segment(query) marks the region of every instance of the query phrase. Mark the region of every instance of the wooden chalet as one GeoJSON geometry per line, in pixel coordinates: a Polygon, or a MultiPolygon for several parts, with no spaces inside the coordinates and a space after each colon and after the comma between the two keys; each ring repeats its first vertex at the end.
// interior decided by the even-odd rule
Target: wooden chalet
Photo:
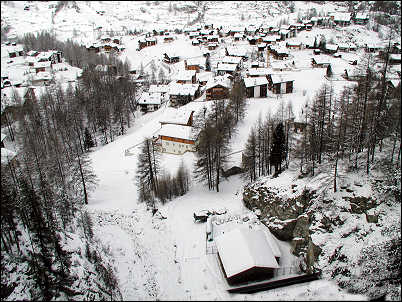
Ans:
{"type": "Polygon", "coordinates": [[[177,83],[184,84],[195,84],[196,82],[196,70],[182,70],[176,74],[175,78],[177,83]]]}
{"type": "Polygon", "coordinates": [[[198,74],[200,71],[200,69],[204,69],[205,68],[206,60],[204,57],[199,57],[201,58],[191,58],[184,60],[186,70],[195,70],[198,74]]]}
{"type": "Polygon", "coordinates": [[[296,49],[301,50],[302,48],[302,43],[299,41],[290,41],[286,43],[286,47],[290,49],[296,49]]]}
{"type": "Polygon", "coordinates": [[[97,53],[101,52],[100,51],[100,46],[98,45],[93,44],[86,47],[86,48],[88,52],[97,53]]]}
{"type": "Polygon", "coordinates": [[[282,60],[288,57],[289,57],[289,51],[285,48],[279,47],[281,48],[274,47],[270,47],[270,50],[274,59],[278,60],[282,60]]]}
{"type": "Polygon", "coordinates": [[[157,44],[157,39],[153,37],[147,37],[149,38],[145,38],[146,44],[146,46],[153,46],[157,44]]]}
{"type": "Polygon", "coordinates": [[[147,47],[147,43],[145,39],[139,39],[138,42],[138,50],[140,50],[146,47],[147,47]]]}
{"type": "Polygon", "coordinates": [[[255,45],[257,44],[257,40],[260,38],[256,36],[247,36],[247,39],[250,45],[255,45]]]}
{"type": "Polygon", "coordinates": [[[37,58],[37,62],[44,62],[49,61],[53,64],[60,63],[62,62],[62,53],[61,51],[49,50],[51,51],[44,52],[40,52],[38,56],[35,58],[37,58]]]}
{"type": "Polygon", "coordinates": [[[246,87],[246,93],[247,97],[251,98],[254,97],[256,98],[261,97],[267,97],[268,83],[268,82],[267,78],[263,76],[264,77],[251,77],[245,78],[243,79],[245,87],[246,87]]]}
{"type": "Polygon", "coordinates": [[[200,85],[201,86],[205,86],[210,79],[214,77],[213,72],[205,71],[203,72],[197,73],[197,80],[200,85]]]}
{"type": "Polygon", "coordinates": [[[258,43],[257,46],[257,50],[260,52],[265,51],[265,50],[267,46],[268,45],[264,42],[260,42],[262,43],[258,43]]]}
{"type": "Polygon", "coordinates": [[[365,51],[369,53],[373,53],[377,52],[382,49],[384,48],[381,45],[368,43],[368,44],[365,45],[365,51]]]}
{"type": "Polygon", "coordinates": [[[389,54],[389,64],[393,65],[397,64],[401,64],[401,54],[389,54]]]}
{"type": "Polygon", "coordinates": [[[236,71],[243,67],[242,57],[230,56],[226,56],[222,58],[220,62],[226,64],[235,64],[236,66],[236,71]]]}
{"type": "Polygon", "coordinates": [[[143,112],[151,112],[156,110],[159,109],[162,103],[162,98],[161,94],[157,93],[155,93],[143,92],[140,97],[136,100],[137,106],[139,106],[142,113],[143,112]]]}
{"type": "Polygon", "coordinates": [[[270,74],[268,77],[268,83],[269,81],[268,87],[273,93],[278,94],[283,94],[292,93],[293,91],[293,84],[294,80],[289,77],[288,75],[284,74],[270,74]]]}
{"type": "Polygon", "coordinates": [[[112,39],[112,43],[119,44],[121,44],[121,38],[117,37],[116,37],[112,39]]]}
{"type": "Polygon", "coordinates": [[[341,26],[347,26],[351,24],[351,14],[349,13],[336,13],[332,15],[331,18],[334,22],[336,25],[341,26]]]}
{"type": "Polygon", "coordinates": [[[363,13],[360,12],[356,13],[356,14],[353,19],[355,24],[357,24],[364,25],[368,23],[369,19],[369,17],[367,13],[363,13]]]}
{"type": "Polygon", "coordinates": [[[218,43],[219,41],[219,36],[217,35],[211,35],[207,37],[207,41],[210,42],[214,42],[218,43]]]}
{"type": "Polygon", "coordinates": [[[192,101],[199,96],[200,91],[199,90],[199,85],[197,84],[181,84],[172,82],[169,84],[169,88],[168,92],[170,101],[170,105],[174,107],[184,105],[192,101]]]}
{"type": "Polygon", "coordinates": [[[206,100],[217,100],[227,98],[229,97],[230,90],[231,86],[229,78],[225,76],[221,76],[210,79],[205,86],[206,94],[206,100]]]}
{"type": "Polygon", "coordinates": [[[325,52],[329,54],[333,54],[337,52],[338,50],[338,45],[336,44],[328,44],[328,42],[325,46],[325,52]]]}
{"type": "Polygon", "coordinates": [[[256,77],[266,77],[268,80],[268,77],[271,73],[272,75],[272,69],[268,68],[249,68],[246,73],[247,77],[255,78],[256,77]]]}
{"type": "Polygon", "coordinates": [[[243,40],[244,36],[242,33],[235,33],[233,37],[234,37],[234,41],[239,41],[243,40]]]}
{"type": "Polygon", "coordinates": [[[113,40],[108,36],[102,36],[100,39],[102,43],[109,43],[113,40]]]}
{"type": "Polygon", "coordinates": [[[43,62],[35,62],[33,67],[35,70],[35,72],[36,74],[40,72],[51,72],[52,68],[52,65],[50,61],[45,61],[43,62]]]}
{"type": "Polygon", "coordinates": [[[216,71],[217,69],[217,74],[223,76],[221,75],[229,74],[233,76],[235,76],[237,68],[237,65],[233,64],[228,64],[219,62],[216,71]]]}
{"type": "Polygon", "coordinates": [[[171,64],[179,62],[180,58],[179,56],[173,53],[164,53],[164,57],[163,61],[166,63],[171,64]]]}
{"type": "Polygon", "coordinates": [[[312,63],[312,67],[315,68],[326,68],[330,65],[330,61],[327,57],[321,56],[316,56],[311,59],[312,63]]]}
{"type": "Polygon", "coordinates": [[[213,42],[214,43],[208,43],[208,50],[215,50],[218,46],[218,44],[213,42]]]}

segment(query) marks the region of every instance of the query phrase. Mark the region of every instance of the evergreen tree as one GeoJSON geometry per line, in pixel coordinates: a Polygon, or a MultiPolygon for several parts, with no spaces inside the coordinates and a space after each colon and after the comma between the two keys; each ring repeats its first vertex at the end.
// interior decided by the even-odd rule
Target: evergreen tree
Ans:
{"type": "Polygon", "coordinates": [[[138,157],[137,176],[137,182],[138,188],[140,195],[139,202],[146,202],[150,207],[155,208],[155,201],[154,197],[158,192],[158,176],[160,172],[159,159],[159,153],[155,149],[154,143],[151,138],[147,138],[143,141],[141,152],[138,157]]]}
{"type": "Polygon", "coordinates": [[[278,175],[281,171],[281,164],[285,157],[285,138],[284,127],[282,122],[281,122],[275,127],[275,131],[273,132],[273,136],[271,148],[271,153],[270,160],[275,169],[274,175],[278,175]]]}
{"type": "Polygon", "coordinates": [[[91,135],[87,127],[85,127],[84,136],[84,148],[87,152],[90,148],[95,147],[95,143],[94,143],[91,135]]]}

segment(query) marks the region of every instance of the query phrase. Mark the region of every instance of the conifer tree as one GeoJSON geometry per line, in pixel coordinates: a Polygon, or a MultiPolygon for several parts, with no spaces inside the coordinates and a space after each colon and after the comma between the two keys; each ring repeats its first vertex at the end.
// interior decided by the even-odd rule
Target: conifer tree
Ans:
{"type": "Polygon", "coordinates": [[[284,127],[282,122],[280,122],[275,128],[274,133],[273,131],[273,136],[271,148],[271,155],[270,160],[272,165],[273,165],[275,170],[274,175],[277,176],[280,172],[281,174],[281,165],[285,155],[285,138],[284,127]]]}

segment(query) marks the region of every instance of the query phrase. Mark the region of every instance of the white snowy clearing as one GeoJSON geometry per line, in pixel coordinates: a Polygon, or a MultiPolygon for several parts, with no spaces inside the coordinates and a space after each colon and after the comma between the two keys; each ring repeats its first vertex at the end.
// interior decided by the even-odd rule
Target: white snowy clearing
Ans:
{"type": "MultiPolygon", "coordinates": [[[[204,209],[215,209],[226,208],[229,213],[247,214],[251,212],[242,204],[242,187],[244,183],[239,176],[233,176],[223,182],[219,194],[210,190],[201,184],[193,183],[189,192],[184,196],[175,199],[158,209],[168,219],[160,219],[157,213],[154,217],[144,204],[138,204],[135,182],[136,165],[139,148],[130,149],[131,156],[125,156],[125,150],[142,142],[144,137],[151,136],[160,126],[159,121],[170,108],[163,107],[157,111],[140,116],[127,134],[91,153],[94,169],[100,180],[98,187],[91,197],[88,208],[94,220],[95,232],[105,245],[109,246],[114,256],[113,261],[117,267],[120,286],[124,300],[278,300],[362,300],[366,297],[348,294],[339,289],[334,282],[322,280],[248,295],[240,294],[228,294],[226,282],[218,266],[216,254],[206,254],[205,232],[206,224],[194,223],[193,212],[204,209]]],[[[248,113],[241,126],[241,130],[233,140],[232,150],[237,150],[243,146],[249,131],[261,113],[262,117],[269,109],[273,110],[278,100],[248,100],[248,113]]],[[[182,160],[191,170],[195,154],[188,152],[182,156],[163,154],[161,162],[166,170],[174,172],[182,160]]],[[[290,246],[285,242],[278,241],[282,254],[281,263],[289,265],[294,257],[289,252],[290,246]]],[[[192,109],[203,108],[205,102],[193,102],[186,105],[192,109]]],[[[233,158],[234,164],[239,164],[238,159],[233,158]]]]}

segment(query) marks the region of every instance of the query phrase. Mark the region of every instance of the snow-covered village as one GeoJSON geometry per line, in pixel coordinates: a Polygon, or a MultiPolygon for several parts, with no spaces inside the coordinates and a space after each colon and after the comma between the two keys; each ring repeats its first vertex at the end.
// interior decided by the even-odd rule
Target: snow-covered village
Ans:
{"type": "Polygon", "coordinates": [[[94,301],[178,300],[271,301],[401,301],[401,1],[1,1],[1,300],[94,301]]]}

